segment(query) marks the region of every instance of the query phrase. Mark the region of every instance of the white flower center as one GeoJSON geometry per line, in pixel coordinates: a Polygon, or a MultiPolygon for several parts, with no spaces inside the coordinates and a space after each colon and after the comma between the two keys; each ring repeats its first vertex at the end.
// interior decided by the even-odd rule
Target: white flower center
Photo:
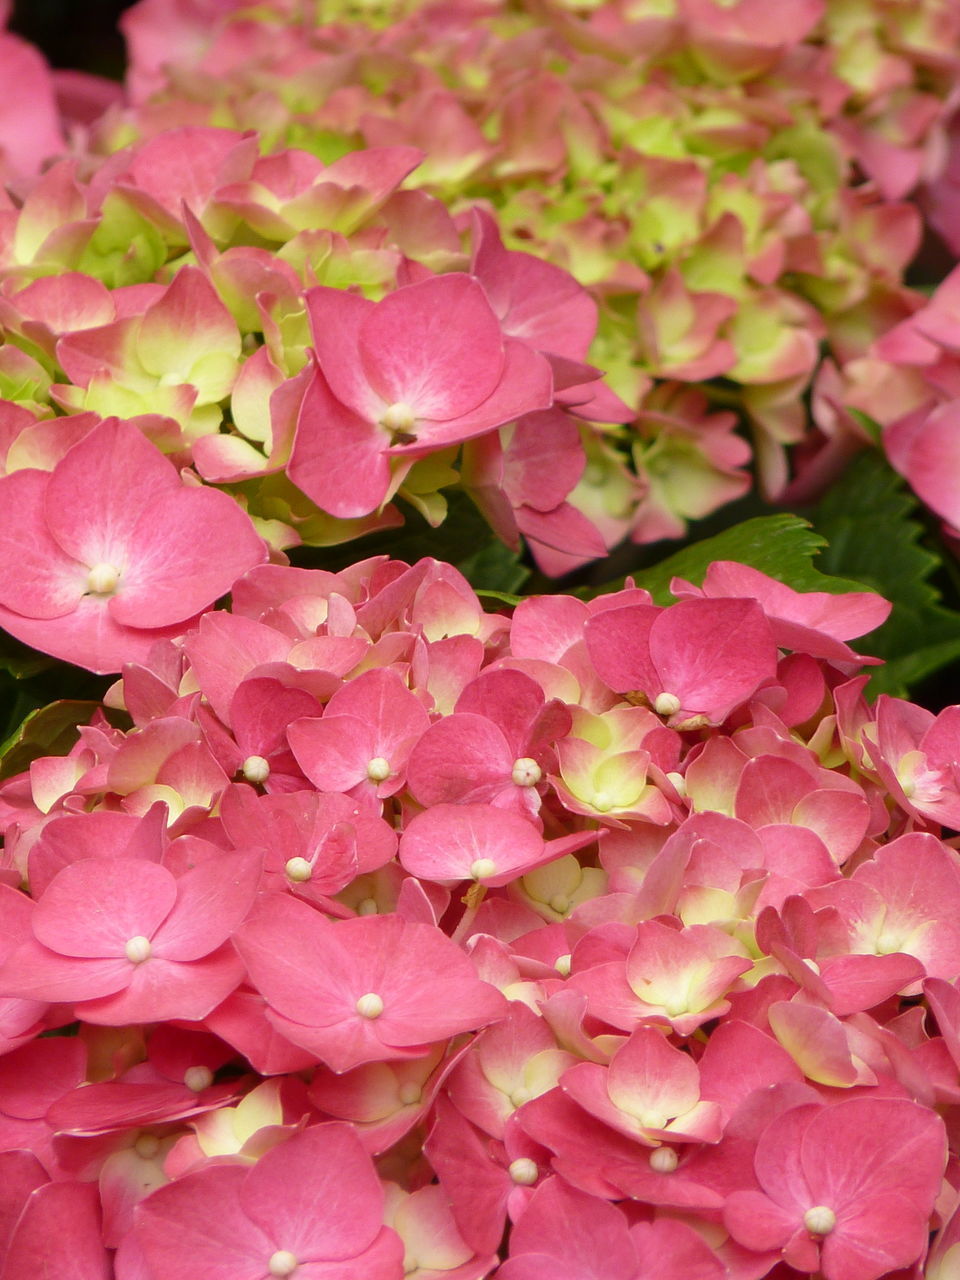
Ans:
{"type": "Polygon", "coordinates": [[[651,1152],[649,1159],[649,1163],[652,1170],[658,1173],[671,1173],[675,1171],[678,1165],[678,1157],[675,1151],[669,1147],[660,1147],[651,1152]]]}
{"type": "Polygon", "coordinates": [[[824,1205],[812,1206],[803,1216],[803,1223],[811,1235],[824,1236],[828,1234],[835,1228],[837,1221],[835,1212],[829,1207],[824,1205]]]}
{"type": "Polygon", "coordinates": [[[514,1183],[526,1186],[533,1185],[539,1177],[539,1170],[537,1165],[532,1159],[524,1157],[513,1160],[508,1167],[509,1174],[514,1183]]]}
{"type": "Polygon", "coordinates": [[[213,1072],[206,1066],[199,1065],[188,1068],[184,1074],[184,1084],[192,1091],[198,1093],[210,1087],[213,1082],[213,1072]]]}
{"type": "Polygon", "coordinates": [[[414,1081],[407,1081],[400,1086],[398,1092],[398,1097],[401,1103],[405,1106],[413,1105],[421,1101],[422,1095],[422,1088],[414,1081]]]}
{"type": "Polygon", "coordinates": [[[365,898],[359,902],[356,909],[358,916],[369,916],[378,913],[378,905],[375,899],[371,898],[365,898]]]}
{"type": "Polygon", "coordinates": [[[295,882],[302,883],[308,881],[312,875],[312,867],[309,861],[303,857],[297,856],[288,860],[285,865],[285,873],[288,878],[295,882]]]}
{"type": "Polygon", "coordinates": [[[599,791],[594,794],[592,801],[592,807],[599,812],[604,813],[608,812],[614,807],[616,802],[614,797],[607,792],[599,791]]]}
{"type": "Polygon", "coordinates": [[[150,1160],[156,1157],[160,1149],[160,1141],[157,1136],[149,1133],[143,1133],[138,1136],[134,1144],[134,1150],[139,1157],[146,1160],[150,1160]]]}
{"type": "Polygon", "coordinates": [[[661,692],[655,699],[653,705],[654,709],[659,715],[666,716],[672,715],[679,711],[681,707],[681,702],[677,695],[667,692],[661,692]]]}
{"type": "Polygon", "coordinates": [[[244,760],[241,770],[244,778],[249,782],[255,784],[261,784],[269,778],[271,770],[267,759],[258,755],[252,755],[244,760]]]}
{"type": "Polygon", "coordinates": [[[572,963],[572,955],[568,953],[558,957],[554,963],[554,967],[560,976],[565,977],[570,975],[572,963]]]}
{"type": "Polygon", "coordinates": [[[407,402],[396,402],[388,407],[384,412],[380,420],[380,424],[389,431],[396,434],[411,434],[416,424],[416,416],[412,407],[407,402]]]}
{"type": "Polygon", "coordinates": [[[491,858],[482,858],[474,861],[470,868],[470,873],[473,878],[478,881],[496,874],[497,868],[496,864],[491,858]]]}
{"type": "Polygon", "coordinates": [[[150,958],[152,951],[150,940],[144,936],[140,935],[128,939],[124,949],[127,960],[135,964],[140,964],[150,958]]]}
{"type": "Polygon", "coordinates": [[[363,995],[356,1002],[356,1012],[366,1019],[376,1019],[381,1015],[384,1009],[384,1002],[379,994],[371,992],[363,995]]]}
{"type": "Polygon", "coordinates": [[[534,759],[527,757],[521,757],[516,759],[513,765],[511,777],[514,784],[524,787],[534,786],[542,780],[542,771],[539,765],[534,759]]]}
{"type": "Polygon", "coordinates": [[[382,757],[374,757],[369,762],[367,768],[367,776],[370,781],[379,783],[384,781],[389,778],[391,771],[391,767],[388,761],[382,757]]]}
{"type": "Polygon", "coordinates": [[[286,1250],[279,1250],[270,1256],[268,1264],[268,1271],[271,1277],[290,1277],[295,1271],[300,1263],[294,1254],[286,1250]]]}
{"type": "Polygon", "coordinates": [[[120,569],[113,565],[105,562],[101,562],[91,567],[88,573],[87,580],[88,592],[97,595],[110,595],[114,594],[118,586],[121,575],[120,569]]]}

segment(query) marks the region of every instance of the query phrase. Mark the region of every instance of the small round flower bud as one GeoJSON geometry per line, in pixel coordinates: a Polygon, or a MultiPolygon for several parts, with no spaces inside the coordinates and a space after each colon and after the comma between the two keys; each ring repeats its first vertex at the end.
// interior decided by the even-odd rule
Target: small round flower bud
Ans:
{"type": "Polygon", "coordinates": [[[680,699],[674,694],[666,692],[661,692],[654,700],[653,707],[657,714],[664,716],[671,716],[680,710],[681,706],[680,699]]]}
{"type": "Polygon", "coordinates": [[[388,430],[395,433],[411,433],[416,423],[416,416],[412,407],[405,402],[396,402],[387,408],[380,419],[380,424],[388,430]]]}
{"type": "Polygon", "coordinates": [[[550,898],[548,905],[551,909],[559,914],[565,914],[569,911],[571,904],[568,896],[563,894],[557,894],[550,898]]]}
{"type": "Polygon", "coordinates": [[[509,1175],[515,1184],[527,1186],[533,1185],[539,1177],[539,1169],[536,1163],[530,1158],[522,1157],[512,1161],[508,1168],[509,1175]]]}
{"type": "Polygon", "coordinates": [[[288,1250],[279,1250],[271,1255],[268,1264],[268,1272],[271,1277],[279,1277],[283,1278],[292,1276],[300,1264],[297,1257],[288,1250]]]}
{"type": "Polygon", "coordinates": [[[568,953],[558,957],[554,963],[554,967],[560,976],[565,977],[569,976],[571,970],[572,956],[568,953]]]}
{"type": "Polygon", "coordinates": [[[372,898],[365,898],[358,903],[356,910],[358,916],[369,916],[378,913],[378,906],[376,900],[372,898]]]}
{"type": "Polygon", "coordinates": [[[309,861],[303,857],[297,856],[288,860],[285,865],[285,874],[289,880],[299,883],[307,882],[311,877],[313,869],[309,861]]]}
{"type": "Polygon", "coordinates": [[[253,784],[261,784],[269,778],[271,770],[269,763],[264,757],[257,755],[251,755],[244,760],[241,771],[245,780],[253,784]]]}
{"type": "Polygon", "coordinates": [[[687,793],[687,789],[685,779],[683,775],[677,771],[669,771],[665,775],[674,788],[680,798],[684,798],[687,793]]]}
{"type": "Polygon", "coordinates": [[[384,1009],[384,1002],[378,994],[370,992],[365,994],[358,999],[355,1006],[357,1013],[364,1018],[375,1019],[381,1015],[384,1009]]]}
{"type": "Polygon", "coordinates": [[[482,858],[474,861],[470,868],[470,874],[477,881],[488,878],[496,873],[497,869],[496,863],[491,858],[482,858]]]}
{"type": "Polygon", "coordinates": [[[370,781],[379,783],[388,779],[391,773],[391,767],[388,761],[382,757],[374,757],[369,762],[367,768],[367,776],[370,781]]]}
{"type": "Polygon", "coordinates": [[[824,1205],[810,1207],[803,1215],[803,1223],[811,1235],[824,1236],[828,1234],[835,1228],[837,1221],[835,1212],[829,1207],[824,1205]]]}
{"type": "Polygon", "coordinates": [[[114,594],[118,586],[121,574],[120,569],[113,565],[105,562],[101,562],[91,567],[88,573],[87,580],[88,593],[99,595],[110,595],[114,594]]]}
{"type": "Polygon", "coordinates": [[[678,1157],[675,1151],[669,1147],[660,1147],[652,1151],[649,1157],[649,1163],[652,1170],[658,1173],[671,1173],[675,1171],[678,1165],[678,1157]]]}
{"type": "Polygon", "coordinates": [[[156,1157],[160,1149],[160,1140],[156,1135],[148,1133],[142,1133],[136,1139],[134,1145],[134,1150],[139,1157],[146,1160],[150,1160],[156,1157]]]}
{"type": "Polygon", "coordinates": [[[406,1081],[398,1088],[398,1097],[401,1103],[405,1106],[413,1105],[421,1101],[422,1095],[422,1088],[414,1081],[406,1081]]]}
{"type": "Polygon", "coordinates": [[[135,964],[140,964],[149,959],[152,953],[152,948],[149,939],[141,935],[130,938],[126,943],[124,950],[127,959],[135,964]]]}
{"type": "Polygon", "coordinates": [[[534,786],[542,780],[542,771],[539,765],[534,759],[527,757],[521,757],[516,759],[513,765],[511,777],[514,784],[524,787],[534,786]]]}
{"type": "Polygon", "coordinates": [[[184,1074],[184,1083],[190,1090],[198,1093],[210,1087],[213,1082],[214,1076],[210,1068],[202,1065],[197,1065],[187,1069],[184,1074]]]}

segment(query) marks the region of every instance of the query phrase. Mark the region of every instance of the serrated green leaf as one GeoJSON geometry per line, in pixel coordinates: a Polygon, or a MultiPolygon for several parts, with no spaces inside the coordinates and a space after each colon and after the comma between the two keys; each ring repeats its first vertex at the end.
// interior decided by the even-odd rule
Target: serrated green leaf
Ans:
{"type": "Polygon", "coordinates": [[[917,515],[919,503],[878,451],[871,451],[858,456],[822,500],[813,519],[816,530],[829,541],[820,562],[828,570],[852,575],[893,602],[891,618],[858,647],[886,660],[886,665],[872,673],[871,692],[907,696],[911,687],[960,657],[960,614],[942,604],[940,592],[930,580],[942,564],[939,556],[925,545],[926,530],[917,515]]]}
{"type": "MultiPolygon", "coordinates": [[[[657,564],[633,575],[637,585],[649,590],[658,604],[670,604],[674,598],[668,589],[671,578],[678,576],[700,585],[711,562],[721,560],[734,561],[751,566],[799,591],[821,591],[837,594],[865,589],[862,582],[823,574],[813,565],[813,560],[825,547],[825,539],[812,529],[807,521],[795,515],[784,513],[747,520],[712,537],[689,545],[657,564]]],[[[591,597],[603,591],[619,590],[623,584],[622,579],[601,588],[592,588],[576,593],[591,597]]]]}
{"type": "Polygon", "coordinates": [[[478,593],[493,596],[509,603],[520,599],[518,593],[531,575],[531,570],[520,561],[520,554],[498,541],[492,541],[458,562],[457,566],[478,593]]]}
{"type": "Polygon", "coordinates": [[[64,755],[71,749],[78,737],[78,726],[87,723],[99,706],[98,702],[65,699],[30,712],[0,747],[0,780],[25,771],[34,759],[44,755],[64,755]]]}

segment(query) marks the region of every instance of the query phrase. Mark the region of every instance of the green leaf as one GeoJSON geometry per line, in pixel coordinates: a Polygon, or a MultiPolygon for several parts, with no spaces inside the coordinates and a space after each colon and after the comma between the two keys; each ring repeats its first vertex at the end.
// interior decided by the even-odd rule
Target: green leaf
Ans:
{"type": "MultiPolygon", "coordinates": [[[[750,519],[707,539],[691,544],[657,564],[633,575],[637,585],[649,590],[658,604],[670,604],[674,598],[668,589],[671,578],[678,576],[700,585],[711,562],[729,560],[748,565],[800,591],[822,591],[837,594],[864,589],[862,582],[823,574],[814,567],[813,560],[825,547],[825,540],[801,517],[786,513],[750,519]]],[[[589,598],[601,592],[619,590],[623,584],[622,579],[601,588],[590,588],[576,592],[589,598]]]]}
{"type": "Polygon", "coordinates": [[[479,594],[492,596],[508,603],[517,603],[521,597],[517,594],[531,575],[530,569],[521,562],[520,555],[499,541],[492,541],[458,562],[457,566],[479,594]]]}
{"type": "Polygon", "coordinates": [[[0,780],[25,771],[33,760],[41,756],[66,754],[78,739],[78,726],[87,723],[100,704],[94,701],[62,700],[30,712],[22,722],[0,747],[0,780]]]}
{"type": "Polygon", "coordinates": [[[821,501],[814,518],[815,528],[830,542],[820,561],[827,570],[853,575],[894,603],[890,619],[858,647],[886,660],[886,665],[872,673],[871,692],[906,696],[912,686],[960,657],[960,613],[943,605],[940,593],[931,579],[941,566],[941,557],[925,545],[926,529],[917,515],[919,503],[878,451],[860,454],[821,501]]]}

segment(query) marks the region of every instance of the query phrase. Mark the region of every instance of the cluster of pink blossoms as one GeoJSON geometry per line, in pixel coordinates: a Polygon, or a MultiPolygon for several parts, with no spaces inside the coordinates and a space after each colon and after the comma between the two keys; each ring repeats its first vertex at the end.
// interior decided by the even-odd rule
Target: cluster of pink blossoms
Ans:
{"type": "MultiPolygon", "coordinates": [[[[132,422],[179,465],[231,494],[275,548],[330,544],[402,522],[404,504],[439,525],[452,489],[464,488],[508,544],[524,538],[543,571],[557,575],[599,557],[626,537],[645,543],[672,536],[751,488],[750,460],[766,496],[808,498],[868,439],[853,408],[886,424],[956,394],[960,379],[932,371],[929,341],[883,345],[925,302],[903,279],[928,221],[954,241],[955,87],[960,69],[960,7],[952,0],[612,0],[585,8],[547,2],[514,7],[495,0],[312,6],[291,0],[141,0],[123,19],[130,59],[125,86],[47,70],[33,49],[0,33],[0,66],[18,110],[0,121],[0,276],[0,449],[6,470],[50,468],[90,425],[112,414],[132,422]],[[450,387],[451,351],[472,348],[471,398],[450,387]],[[365,465],[363,486],[342,483],[365,465]]],[[[918,491],[950,521],[960,498],[929,496],[921,459],[901,464],[918,491]]],[[[891,436],[890,457],[899,467],[905,448],[891,436]]]]}
{"type": "Polygon", "coordinates": [[[800,593],[733,562],[713,563],[700,587],[675,578],[668,607],[634,587],[590,601],[548,595],[490,614],[458,572],[432,559],[411,566],[377,557],[337,573],[258,563],[234,585],[231,610],[208,611],[181,639],[159,638],[124,669],[105,701],[133,720],[124,732],[98,712],[68,756],[40,758],[0,790],[4,850],[0,876],[0,1275],[26,1276],[41,1258],[80,1280],[405,1280],[786,1280],[816,1273],[826,1280],[944,1280],[960,1245],[960,1166],[954,1110],[960,1099],[960,857],[940,830],[960,827],[960,709],[934,715],[899,699],[862,700],[864,660],[846,642],[881,623],[889,608],[877,595],[800,593]]]}

